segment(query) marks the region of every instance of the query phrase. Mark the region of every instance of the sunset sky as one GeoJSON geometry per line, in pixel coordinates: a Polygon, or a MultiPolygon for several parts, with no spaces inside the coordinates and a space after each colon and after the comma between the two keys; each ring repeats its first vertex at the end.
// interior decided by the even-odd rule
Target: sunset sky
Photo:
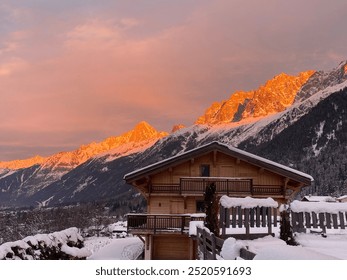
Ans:
{"type": "Polygon", "coordinates": [[[134,0],[130,1],[104,0],[1,0],[0,8],[0,161],[31,157],[37,154],[45,156],[60,151],[72,150],[83,144],[120,134],[133,128],[140,120],[145,120],[159,130],[170,131],[173,125],[180,123],[191,125],[213,101],[226,100],[234,90],[250,90],[256,88],[267,80],[282,72],[293,74],[306,70],[330,70],[347,58],[346,14],[347,0],[284,0],[174,0],[134,0]]]}

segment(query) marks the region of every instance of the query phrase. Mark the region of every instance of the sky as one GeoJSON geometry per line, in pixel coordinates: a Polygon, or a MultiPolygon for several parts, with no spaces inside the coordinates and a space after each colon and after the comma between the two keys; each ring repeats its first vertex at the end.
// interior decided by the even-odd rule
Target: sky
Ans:
{"type": "Polygon", "coordinates": [[[72,150],[84,144],[119,135],[131,129],[139,122],[145,120],[158,130],[170,132],[174,124],[191,125],[214,101],[227,100],[234,91],[256,89],[274,76],[283,72],[294,75],[305,70],[330,70],[347,58],[346,14],[347,1],[343,0],[291,0],[213,0],[135,0],[131,1],[111,0],[1,0],[0,5],[0,161],[27,158],[36,155],[48,156],[57,152],[72,150]]]}

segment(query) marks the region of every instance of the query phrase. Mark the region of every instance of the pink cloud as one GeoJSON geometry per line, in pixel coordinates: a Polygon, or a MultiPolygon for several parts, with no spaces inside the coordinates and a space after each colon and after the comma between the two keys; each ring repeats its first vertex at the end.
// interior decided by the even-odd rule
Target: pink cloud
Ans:
{"type": "MultiPolygon", "coordinates": [[[[19,27],[0,38],[0,86],[2,93],[0,107],[0,131],[13,129],[17,131],[36,132],[46,139],[53,140],[46,135],[57,133],[78,142],[77,138],[67,136],[81,131],[80,143],[96,140],[95,136],[102,137],[119,134],[129,129],[138,121],[147,120],[160,130],[170,130],[174,123],[191,124],[214,101],[224,100],[235,90],[247,90],[255,88],[279,72],[286,71],[291,74],[323,65],[332,67],[336,62],[346,51],[345,36],[337,31],[339,17],[322,12],[321,17],[329,24],[324,26],[324,39],[320,44],[316,43],[322,35],[311,27],[320,21],[314,18],[315,14],[308,4],[301,3],[302,10],[297,11],[293,8],[282,6],[274,0],[271,6],[220,0],[191,5],[188,10],[177,4],[171,3],[172,14],[163,17],[162,11],[155,7],[146,10],[149,14],[142,14],[140,9],[133,9],[129,6],[126,13],[120,9],[98,10],[92,13],[54,13],[50,10],[49,17],[44,10],[23,9],[13,13],[10,20],[15,20],[19,27]],[[23,20],[17,15],[22,10],[23,20]],[[287,8],[288,16],[283,13],[287,8]]],[[[344,11],[341,2],[338,10],[344,11]]],[[[46,144],[43,138],[42,145],[46,144]]]]}

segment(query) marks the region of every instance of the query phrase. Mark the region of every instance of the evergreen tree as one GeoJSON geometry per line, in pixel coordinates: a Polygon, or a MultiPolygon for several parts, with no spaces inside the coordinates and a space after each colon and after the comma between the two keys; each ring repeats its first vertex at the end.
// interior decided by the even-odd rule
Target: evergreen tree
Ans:
{"type": "Polygon", "coordinates": [[[219,232],[218,213],[218,202],[216,194],[216,188],[215,183],[212,183],[206,187],[205,195],[204,198],[205,206],[206,218],[205,225],[211,232],[215,234],[215,236],[219,236],[219,232]]]}

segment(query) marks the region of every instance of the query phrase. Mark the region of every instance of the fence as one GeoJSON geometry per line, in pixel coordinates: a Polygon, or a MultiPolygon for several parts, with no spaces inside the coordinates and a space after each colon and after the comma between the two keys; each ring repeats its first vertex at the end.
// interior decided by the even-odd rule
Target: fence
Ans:
{"type": "Polygon", "coordinates": [[[343,229],[347,228],[347,203],[319,202],[306,202],[294,201],[291,205],[291,219],[292,227],[294,232],[306,232],[306,230],[319,229],[325,234],[327,229],[343,229]]]}
{"type": "Polygon", "coordinates": [[[224,240],[215,236],[214,234],[209,232],[205,229],[199,228],[197,228],[198,251],[201,255],[201,258],[205,260],[216,260],[218,254],[219,255],[224,242],[224,240]]]}
{"type": "MultiPolygon", "coordinates": [[[[200,258],[204,260],[214,260],[219,259],[216,257],[221,255],[221,251],[225,240],[217,237],[212,233],[211,233],[204,228],[197,228],[198,255],[200,255],[200,258]]],[[[247,248],[241,248],[240,251],[240,258],[247,260],[252,260],[255,256],[256,254],[252,252],[247,250],[247,248]]]]}
{"type": "Polygon", "coordinates": [[[228,208],[222,206],[220,209],[220,224],[222,232],[222,237],[227,237],[231,236],[240,239],[253,239],[273,234],[272,226],[277,227],[277,209],[270,207],[259,207],[259,206],[252,208],[243,208],[239,206],[228,208]],[[267,231],[263,233],[252,233],[250,229],[255,228],[262,228],[267,231]],[[239,228],[243,228],[245,233],[231,233],[229,229],[230,228],[234,229],[239,228]]]}

